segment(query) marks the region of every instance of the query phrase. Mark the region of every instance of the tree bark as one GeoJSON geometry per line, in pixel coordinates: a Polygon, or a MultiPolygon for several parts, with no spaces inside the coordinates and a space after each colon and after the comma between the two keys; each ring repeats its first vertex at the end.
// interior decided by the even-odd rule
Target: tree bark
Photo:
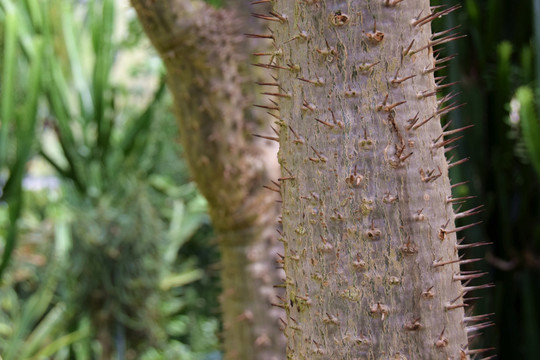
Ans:
{"type": "MultiPolygon", "coordinates": [[[[275,48],[281,55],[268,67],[277,71],[280,94],[279,108],[281,120],[279,160],[282,168],[283,230],[285,247],[286,299],[282,304],[287,310],[287,359],[469,359],[468,335],[482,326],[467,326],[464,294],[475,289],[460,283],[479,276],[460,271],[460,264],[467,262],[459,257],[452,194],[444,146],[456,140],[452,132],[443,132],[439,119],[454,106],[437,100],[436,94],[440,87],[434,79],[434,70],[441,62],[434,59],[432,46],[456,37],[445,33],[433,37],[429,26],[432,19],[429,0],[348,0],[276,0],[269,20],[275,48]]],[[[463,217],[475,212],[469,211],[458,216],[463,217]]]]}
{"type": "Polygon", "coordinates": [[[218,236],[222,262],[222,311],[224,326],[223,336],[225,359],[244,360],[251,359],[276,360],[284,357],[285,339],[279,330],[278,319],[282,314],[281,309],[270,306],[277,294],[274,285],[280,281],[274,258],[280,247],[274,230],[279,212],[274,193],[263,189],[263,185],[269,185],[272,178],[277,178],[279,170],[275,157],[276,147],[268,145],[271,141],[256,139],[252,134],[269,133],[269,123],[266,118],[255,116],[252,105],[255,101],[255,75],[249,64],[250,42],[242,35],[252,27],[247,4],[238,10],[214,9],[200,1],[184,0],[131,0],[145,31],[163,59],[167,70],[167,83],[172,93],[186,159],[201,192],[208,200],[211,218],[218,236]]]}

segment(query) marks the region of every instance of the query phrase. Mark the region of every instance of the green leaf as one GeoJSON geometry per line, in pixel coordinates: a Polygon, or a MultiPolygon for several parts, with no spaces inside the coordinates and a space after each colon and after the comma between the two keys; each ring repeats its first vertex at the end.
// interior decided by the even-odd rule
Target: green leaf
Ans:
{"type": "Polygon", "coordinates": [[[150,128],[151,122],[155,109],[165,93],[166,87],[165,81],[162,77],[158,88],[154,94],[153,98],[148,105],[144,112],[133,121],[127,130],[122,140],[120,147],[122,149],[124,157],[128,157],[133,150],[137,139],[139,137],[150,128]]]}
{"type": "Polygon", "coordinates": [[[7,157],[7,151],[9,130],[12,123],[14,123],[14,108],[15,104],[14,97],[14,87],[15,67],[17,56],[16,46],[18,31],[17,32],[18,22],[18,17],[15,6],[9,1],[2,2],[5,14],[4,44],[3,65],[1,100],[1,106],[0,139],[0,168],[6,165],[7,157]]]}
{"type": "Polygon", "coordinates": [[[14,130],[15,140],[10,142],[16,146],[14,161],[9,164],[9,177],[1,194],[2,199],[9,202],[9,208],[10,224],[0,266],[0,278],[7,267],[12,253],[16,246],[17,234],[17,221],[21,211],[22,195],[21,183],[24,176],[27,161],[30,155],[35,136],[35,129],[37,114],[37,106],[41,88],[41,78],[44,44],[40,37],[31,38],[30,44],[32,48],[30,62],[31,62],[27,87],[25,89],[25,100],[22,116],[16,116],[14,109],[16,104],[14,98],[15,88],[14,77],[16,72],[15,65],[17,53],[17,47],[19,16],[16,7],[7,0],[1,3],[5,11],[5,34],[4,71],[2,81],[1,113],[2,117],[0,133],[0,169],[7,164],[7,153],[8,137],[12,126],[14,130]]]}
{"type": "Polygon", "coordinates": [[[25,340],[23,348],[20,355],[23,359],[27,358],[39,351],[40,347],[45,343],[48,337],[55,333],[55,328],[61,326],[66,312],[64,304],[60,303],[53,307],[32,331],[25,340]]]}
{"type": "Polygon", "coordinates": [[[204,275],[203,271],[199,269],[196,269],[179,274],[173,274],[166,277],[161,280],[160,285],[161,290],[167,291],[174,287],[180,287],[201,279],[204,275]]]}
{"type": "Polygon", "coordinates": [[[64,2],[62,9],[62,24],[63,36],[69,60],[71,73],[73,78],[74,84],[79,100],[82,115],[87,121],[91,119],[93,115],[93,111],[92,96],[83,69],[81,58],[81,52],[78,45],[78,41],[76,37],[81,35],[74,25],[73,18],[73,7],[70,2],[64,2]]]}
{"type": "Polygon", "coordinates": [[[26,92],[26,101],[24,105],[24,110],[22,118],[17,118],[16,135],[17,146],[16,151],[16,160],[11,169],[10,177],[6,184],[4,191],[5,198],[13,198],[12,193],[19,193],[16,189],[20,186],[25,172],[26,163],[30,154],[35,135],[35,129],[37,117],[37,106],[41,88],[41,76],[43,56],[43,42],[41,38],[34,39],[35,56],[31,60],[30,74],[28,88],[26,92]]]}
{"type": "Polygon", "coordinates": [[[523,86],[519,88],[516,93],[516,97],[520,104],[520,121],[523,139],[526,146],[529,157],[540,178],[540,127],[539,120],[535,111],[534,94],[531,88],[523,86]]]}
{"type": "Polygon", "coordinates": [[[49,344],[40,351],[34,356],[28,360],[40,360],[45,358],[49,358],[56,353],[62,349],[81,340],[90,336],[90,331],[86,329],[81,329],[74,332],[65,335],[57,339],[49,344]]]}
{"type": "MultiPolygon", "coordinates": [[[[109,92],[108,85],[109,75],[113,61],[112,40],[114,20],[114,0],[104,0],[102,1],[93,1],[91,5],[91,22],[93,45],[94,52],[96,56],[92,81],[92,93],[94,108],[94,117],[97,127],[97,145],[95,149],[100,149],[107,148],[112,125],[112,122],[106,123],[107,118],[106,109],[106,98],[109,92]]],[[[106,154],[100,154],[101,157],[106,154]]]]}

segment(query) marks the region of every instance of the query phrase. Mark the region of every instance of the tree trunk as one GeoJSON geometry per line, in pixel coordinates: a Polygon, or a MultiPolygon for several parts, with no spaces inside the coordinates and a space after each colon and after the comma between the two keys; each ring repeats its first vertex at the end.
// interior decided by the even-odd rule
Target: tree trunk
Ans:
{"type": "Polygon", "coordinates": [[[278,318],[283,314],[280,308],[270,306],[276,296],[274,285],[281,281],[276,270],[275,256],[281,246],[274,230],[279,212],[274,193],[263,189],[279,171],[275,157],[276,147],[268,146],[271,142],[253,137],[253,133],[268,133],[269,122],[260,117],[256,119],[252,105],[256,99],[254,70],[249,65],[250,44],[242,34],[249,31],[251,22],[247,4],[238,11],[214,9],[200,1],[184,0],[131,0],[145,31],[165,62],[168,86],[172,93],[186,159],[202,194],[207,198],[214,227],[219,237],[219,247],[222,259],[222,278],[223,294],[221,299],[224,327],[223,332],[225,360],[246,360],[250,359],[275,360],[284,358],[285,340],[279,329],[278,318]]]}
{"type": "Polygon", "coordinates": [[[431,36],[430,21],[452,10],[438,9],[439,15],[433,15],[428,0],[384,0],[370,1],[306,0],[302,1],[276,0],[273,12],[268,15],[275,50],[281,54],[274,63],[259,65],[278,71],[281,125],[279,161],[282,167],[283,227],[287,297],[283,304],[287,311],[287,359],[469,359],[467,334],[490,324],[466,325],[472,319],[464,317],[465,293],[477,289],[460,283],[476,278],[478,274],[460,271],[460,265],[471,260],[460,260],[456,235],[455,219],[473,214],[474,210],[457,215],[451,206],[459,200],[452,198],[448,168],[444,147],[457,139],[452,131],[443,132],[439,119],[453,107],[437,100],[436,93],[441,88],[433,77],[434,69],[447,59],[434,60],[432,46],[455,39],[455,35],[443,34],[431,36]]]}

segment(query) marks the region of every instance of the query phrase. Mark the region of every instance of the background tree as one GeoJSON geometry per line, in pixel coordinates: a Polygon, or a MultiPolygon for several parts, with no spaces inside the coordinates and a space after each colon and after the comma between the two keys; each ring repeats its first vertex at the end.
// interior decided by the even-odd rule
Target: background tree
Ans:
{"type": "Polygon", "coordinates": [[[490,285],[471,285],[472,281],[485,274],[460,270],[460,265],[476,261],[461,259],[461,250],[482,244],[457,242],[456,233],[473,225],[455,227],[455,220],[476,214],[478,209],[461,209],[467,198],[453,197],[448,175],[448,170],[464,162],[460,159],[447,161],[445,154],[466,127],[451,130],[446,123],[441,127],[440,118],[459,106],[452,102],[452,96],[437,98],[438,92],[446,86],[433,73],[449,59],[435,56],[433,47],[459,38],[452,29],[434,34],[430,31],[431,21],[451,12],[457,8],[431,8],[428,0],[367,2],[317,1],[294,2],[278,0],[268,18],[272,23],[270,39],[281,56],[260,65],[276,70],[281,127],[279,160],[282,167],[283,233],[287,296],[283,303],[287,310],[288,359],[364,358],[429,359],[464,358],[487,351],[470,349],[467,339],[490,324],[486,316],[465,317],[466,294],[490,285]]]}
{"type": "Polygon", "coordinates": [[[218,244],[221,255],[223,334],[225,359],[280,359],[284,351],[284,340],[278,326],[281,309],[270,307],[277,294],[273,286],[281,281],[275,268],[276,254],[280,249],[275,230],[279,213],[274,192],[264,190],[263,186],[277,187],[270,182],[278,177],[274,146],[268,145],[269,141],[258,139],[251,134],[267,133],[270,125],[265,116],[255,115],[253,105],[256,100],[255,73],[249,64],[250,53],[254,51],[253,44],[245,39],[243,34],[258,27],[250,16],[249,6],[241,1],[227,1],[227,9],[215,9],[201,1],[181,0],[155,1],[133,0],[132,3],[148,36],[164,61],[167,71],[167,84],[174,98],[174,105],[186,158],[194,178],[201,192],[208,199],[210,215],[219,240],[218,244]]]}

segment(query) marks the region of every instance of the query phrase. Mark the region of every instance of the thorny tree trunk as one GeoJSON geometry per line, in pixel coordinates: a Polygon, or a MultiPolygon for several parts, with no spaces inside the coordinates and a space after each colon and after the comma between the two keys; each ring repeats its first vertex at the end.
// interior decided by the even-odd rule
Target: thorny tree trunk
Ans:
{"type": "Polygon", "coordinates": [[[252,134],[266,131],[269,125],[263,118],[256,119],[252,105],[256,99],[253,69],[249,65],[250,44],[243,35],[253,24],[247,3],[237,7],[239,11],[214,9],[200,1],[186,0],[132,0],[145,31],[165,62],[169,88],[172,92],[186,158],[199,189],[207,199],[214,227],[220,239],[219,244],[222,261],[222,279],[223,293],[221,298],[224,327],[223,335],[225,360],[246,360],[250,359],[273,360],[282,359],[285,352],[285,340],[279,328],[278,318],[282,315],[281,309],[271,306],[276,296],[274,285],[280,282],[275,262],[275,254],[280,251],[274,228],[280,211],[273,193],[263,189],[279,172],[275,156],[276,149],[269,147],[268,141],[254,138],[252,134]]]}
{"type": "MultiPolygon", "coordinates": [[[[460,259],[458,250],[468,245],[457,245],[455,219],[473,214],[475,209],[456,215],[452,206],[457,200],[452,197],[444,146],[457,139],[449,136],[459,131],[443,132],[439,118],[454,107],[436,99],[438,86],[433,74],[436,67],[447,59],[434,60],[432,46],[457,38],[449,33],[432,36],[429,23],[435,18],[428,0],[305,0],[301,1],[275,0],[273,11],[268,15],[277,56],[275,63],[261,62],[261,66],[278,72],[281,126],[279,159],[282,167],[283,227],[287,298],[282,302],[287,311],[288,359],[467,359],[474,352],[468,349],[468,334],[490,324],[466,325],[486,317],[464,318],[465,293],[478,288],[462,285],[461,281],[476,278],[480,274],[460,271],[460,264],[471,261],[460,259]]],[[[439,12],[443,16],[450,8],[439,12]]]]}

